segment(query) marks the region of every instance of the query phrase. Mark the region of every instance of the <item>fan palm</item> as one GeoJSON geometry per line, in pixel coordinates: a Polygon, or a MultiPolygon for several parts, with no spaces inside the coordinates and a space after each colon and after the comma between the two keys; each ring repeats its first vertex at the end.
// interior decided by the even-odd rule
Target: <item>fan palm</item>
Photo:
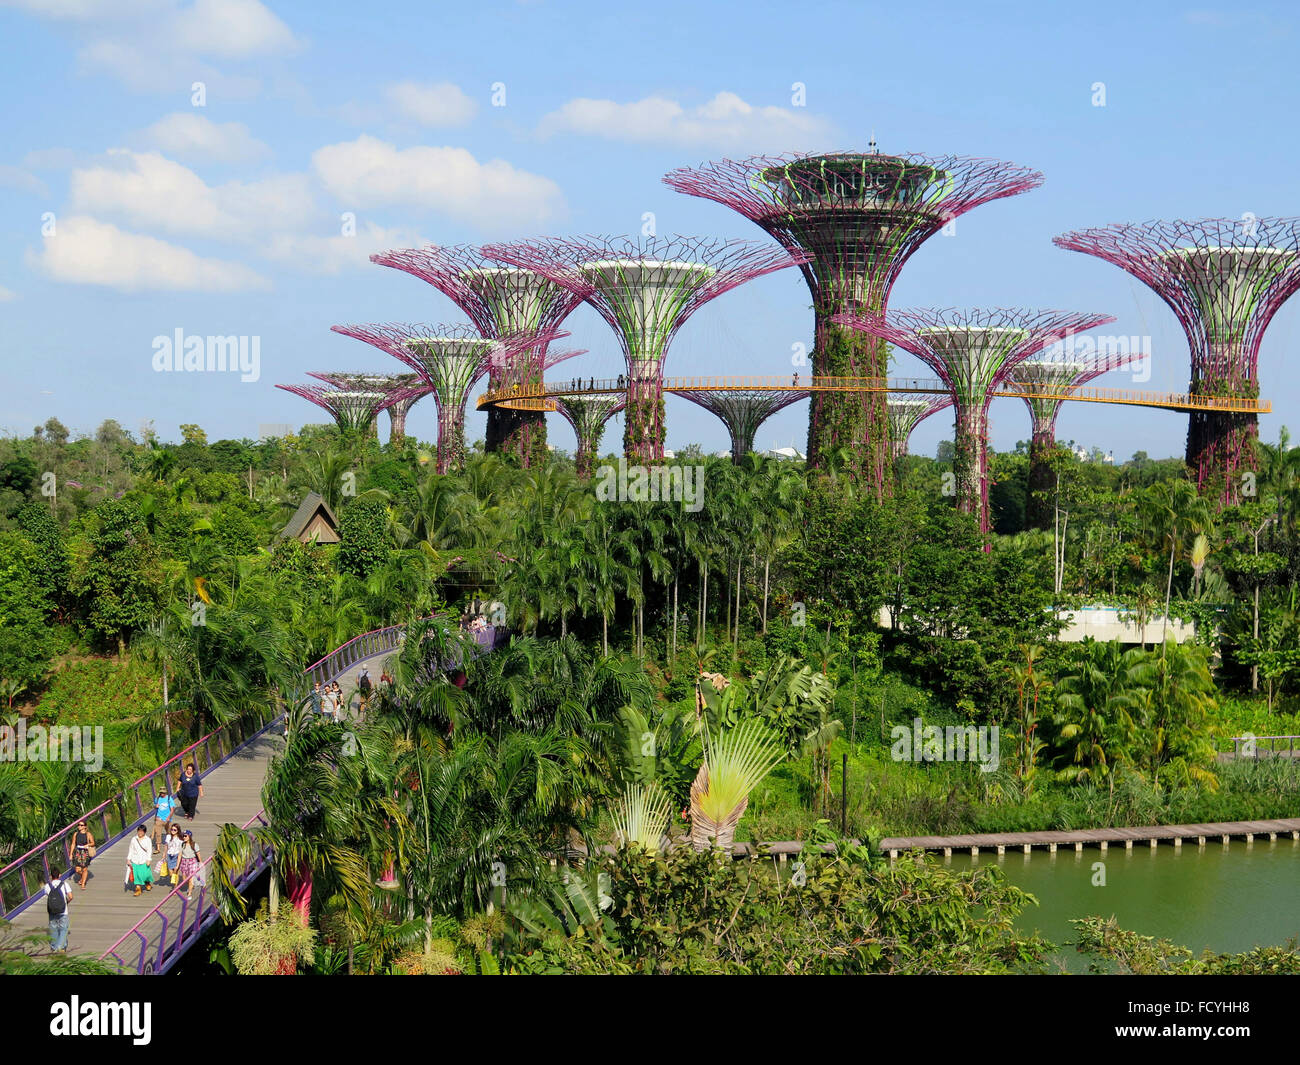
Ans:
{"type": "Polygon", "coordinates": [[[704,761],[690,790],[691,840],[697,850],[703,850],[712,845],[721,850],[731,851],[737,826],[747,807],[749,794],[784,757],[779,739],[758,720],[751,718],[717,735],[704,734],[704,761]]]}

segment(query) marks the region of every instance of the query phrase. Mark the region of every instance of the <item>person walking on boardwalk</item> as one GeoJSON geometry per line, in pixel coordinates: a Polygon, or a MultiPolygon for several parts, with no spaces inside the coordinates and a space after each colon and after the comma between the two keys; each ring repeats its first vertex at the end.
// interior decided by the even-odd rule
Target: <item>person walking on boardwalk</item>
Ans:
{"type": "Polygon", "coordinates": [[[185,885],[185,899],[190,899],[193,888],[193,878],[199,871],[201,862],[198,845],[195,841],[191,830],[185,829],[182,834],[182,840],[178,873],[180,882],[185,885]]]}
{"type": "Polygon", "coordinates": [[[72,898],[72,891],[70,883],[58,877],[52,877],[43,887],[47,898],[48,931],[52,942],[51,950],[55,953],[66,952],[69,929],[69,909],[72,898]]]}
{"type": "Polygon", "coordinates": [[[181,829],[178,823],[174,822],[170,825],[166,845],[166,863],[170,882],[173,887],[178,884],[182,845],[181,829]]]}
{"type": "Polygon", "coordinates": [[[134,895],[139,896],[143,890],[152,890],[153,882],[151,865],[152,861],[152,851],[146,828],[142,824],[137,829],[128,849],[127,860],[133,870],[134,895]]]}
{"type": "Polygon", "coordinates": [[[73,873],[83,891],[86,889],[86,882],[89,872],[89,865],[95,854],[95,841],[93,835],[89,832],[86,821],[80,821],[77,826],[71,840],[71,850],[73,873]]]}
{"type": "MultiPolygon", "coordinates": [[[[151,834],[154,854],[159,852],[168,832],[168,826],[175,809],[179,806],[179,802],[165,790],[162,794],[156,796],[154,801],[155,815],[153,830],[151,834]]],[[[166,789],[166,777],[164,773],[163,784],[166,789]]]]}
{"type": "Polygon", "coordinates": [[[363,667],[360,672],[358,683],[358,688],[360,692],[360,709],[361,715],[365,713],[370,695],[372,690],[372,683],[369,676],[367,667],[363,667]]]}
{"type": "Polygon", "coordinates": [[[187,820],[193,820],[196,810],[198,799],[204,795],[202,784],[194,763],[190,762],[186,766],[179,785],[179,793],[181,805],[185,813],[187,820]]]}
{"type": "Polygon", "coordinates": [[[318,679],[314,684],[311,694],[311,702],[312,710],[318,714],[322,712],[323,704],[323,695],[321,683],[318,679]]]}
{"type": "Polygon", "coordinates": [[[324,688],[322,694],[321,709],[322,719],[329,721],[335,720],[336,702],[332,684],[327,684],[324,688]]]}

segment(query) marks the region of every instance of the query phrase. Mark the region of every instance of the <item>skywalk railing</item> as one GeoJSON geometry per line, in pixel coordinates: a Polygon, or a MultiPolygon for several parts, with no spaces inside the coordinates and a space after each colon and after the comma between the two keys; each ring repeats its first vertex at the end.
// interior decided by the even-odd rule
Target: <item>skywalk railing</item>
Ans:
{"type": "MultiPolygon", "coordinates": [[[[940,379],[822,376],[793,375],[687,376],[665,377],[662,381],[663,392],[712,391],[773,391],[794,392],[831,391],[948,394],[950,388],[940,379]]],[[[1005,381],[993,394],[998,397],[1034,398],[1144,406],[1175,410],[1198,410],[1227,413],[1270,413],[1272,402],[1254,397],[1205,395],[1102,387],[1087,385],[1061,388],[1045,382],[1021,382],[1005,381]]],[[[477,409],[499,404],[521,409],[544,409],[537,405],[561,396],[625,392],[629,387],[628,377],[591,377],[512,386],[486,392],[476,399],[477,409]]]]}
{"type": "MultiPolygon", "coordinates": [[[[220,915],[210,888],[213,878],[213,857],[209,856],[201,865],[202,872],[183,880],[150,911],[101,955],[99,959],[115,967],[120,974],[163,975],[178,962],[191,945],[215,923],[220,915]]],[[[242,870],[231,879],[235,889],[241,891],[264,871],[270,860],[271,848],[254,837],[248,860],[242,870]]],[[[267,824],[264,811],[260,811],[241,827],[246,832],[257,826],[267,824]]]]}
{"type": "MultiPolygon", "coordinates": [[[[51,875],[67,875],[71,868],[70,840],[76,825],[85,820],[98,849],[106,849],[151,816],[154,800],[164,790],[173,791],[168,774],[177,775],[188,762],[193,761],[200,776],[225,762],[233,753],[262,736],[284,715],[268,711],[262,714],[238,719],[211,732],[21,856],[0,870],[0,918],[11,919],[39,896],[51,875]]],[[[407,626],[394,625],[359,635],[315,662],[304,671],[305,680],[326,682],[340,676],[361,660],[399,648],[407,626]]],[[[304,691],[294,694],[293,703],[306,696],[304,691]]]]}

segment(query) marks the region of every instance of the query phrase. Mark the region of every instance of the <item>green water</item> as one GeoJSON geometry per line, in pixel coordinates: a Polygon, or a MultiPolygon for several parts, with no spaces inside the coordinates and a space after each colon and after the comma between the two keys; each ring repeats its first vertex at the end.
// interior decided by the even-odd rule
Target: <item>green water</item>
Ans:
{"type": "MultiPolygon", "coordinates": [[[[1147,844],[1135,845],[1132,851],[1112,845],[1105,854],[1093,846],[1076,853],[1072,847],[1054,854],[1036,849],[1029,854],[955,854],[949,859],[937,858],[955,869],[969,869],[972,864],[998,864],[1011,882],[1034,895],[1041,905],[1027,908],[1017,923],[1025,931],[1036,929],[1047,939],[1061,947],[1073,937],[1069,919],[1091,915],[1114,916],[1122,927],[1189,947],[1197,953],[1206,948],[1221,952],[1239,952],[1300,937],[1300,842],[1290,839],[1214,842],[1199,848],[1194,841],[1177,849],[1165,842],[1153,851],[1147,844]],[[1104,863],[1105,886],[1093,886],[1099,878],[1095,863],[1104,863]]],[[[1071,947],[1060,951],[1071,969],[1079,967],[1080,957],[1071,947]]]]}

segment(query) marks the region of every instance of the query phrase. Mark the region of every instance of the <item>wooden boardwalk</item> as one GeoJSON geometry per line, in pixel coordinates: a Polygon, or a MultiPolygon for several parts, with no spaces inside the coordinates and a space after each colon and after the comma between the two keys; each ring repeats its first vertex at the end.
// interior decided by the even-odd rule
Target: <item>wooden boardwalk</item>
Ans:
{"type": "Polygon", "coordinates": [[[1146,843],[1153,849],[1163,840],[1179,848],[1186,839],[1201,845],[1217,840],[1227,844],[1232,837],[1252,841],[1257,837],[1273,840],[1283,837],[1300,840],[1300,818],[1257,821],[1092,829],[1064,831],[1023,832],[938,836],[888,837],[879,840],[878,849],[894,858],[908,850],[942,851],[947,856],[955,850],[969,851],[973,856],[985,850],[1002,854],[1008,849],[1020,849],[1027,853],[1036,847],[1055,852],[1059,847],[1072,846],[1079,851],[1085,846],[1096,846],[1104,852],[1112,843],[1132,850],[1134,843],[1146,843]]]}
{"type": "MultiPolygon", "coordinates": [[[[99,849],[90,867],[90,874],[84,891],[74,883],[70,909],[68,952],[99,957],[160,903],[169,917],[180,914],[180,897],[159,884],[138,898],[123,888],[126,868],[125,857],[129,844],[129,836],[106,848],[99,849]]],[[[204,798],[200,798],[193,823],[180,819],[183,828],[191,828],[203,859],[210,858],[220,826],[229,823],[243,826],[262,810],[261,791],[271,756],[283,747],[283,737],[269,733],[235,753],[219,767],[203,775],[204,798]]],[[[15,927],[25,933],[47,932],[48,920],[44,899],[38,899],[12,919],[15,927]]],[[[361,667],[368,665],[377,680],[379,655],[359,662],[338,678],[346,694],[351,694],[361,667]]],[[[153,818],[151,813],[144,823],[152,835],[153,818]]]]}

